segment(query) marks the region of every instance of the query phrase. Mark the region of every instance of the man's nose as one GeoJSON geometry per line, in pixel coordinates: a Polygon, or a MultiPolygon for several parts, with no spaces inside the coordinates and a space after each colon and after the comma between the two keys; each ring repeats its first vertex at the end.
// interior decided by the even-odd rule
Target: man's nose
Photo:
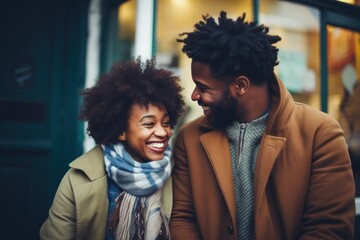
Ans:
{"type": "Polygon", "coordinates": [[[191,95],[192,102],[193,101],[198,101],[200,99],[200,95],[199,91],[197,87],[195,87],[191,95]]]}

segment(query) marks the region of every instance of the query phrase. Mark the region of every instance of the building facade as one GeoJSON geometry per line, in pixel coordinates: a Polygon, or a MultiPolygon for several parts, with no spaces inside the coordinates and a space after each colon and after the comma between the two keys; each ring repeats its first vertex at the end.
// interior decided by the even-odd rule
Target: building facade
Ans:
{"type": "Polygon", "coordinates": [[[81,102],[80,90],[93,84],[99,75],[109,70],[115,62],[130,59],[140,55],[146,58],[156,56],[158,65],[175,71],[182,80],[188,110],[182,123],[193,119],[201,114],[201,110],[189,97],[193,88],[190,71],[190,61],[181,51],[181,45],[176,42],[179,33],[192,31],[194,23],[201,20],[202,15],[217,15],[224,9],[230,17],[236,17],[246,12],[246,18],[268,26],[271,34],[280,35],[282,39],[278,46],[280,64],[275,70],[292,94],[295,100],[309,104],[336,117],[344,130],[350,153],[356,182],[357,221],[356,234],[360,237],[360,109],[357,105],[360,101],[360,0],[339,1],[333,0],[163,0],[77,0],[45,1],[5,0],[0,10],[0,22],[3,33],[0,42],[0,184],[1,239],[38,239],[38,231],[47,214],[57,187],[70,162],[93,145],[84,133],[84,124],[77,119],[81,102]]]}

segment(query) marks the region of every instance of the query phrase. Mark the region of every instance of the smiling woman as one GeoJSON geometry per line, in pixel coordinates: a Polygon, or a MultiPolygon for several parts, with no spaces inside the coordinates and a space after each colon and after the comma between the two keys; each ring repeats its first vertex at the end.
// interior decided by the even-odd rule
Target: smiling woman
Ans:
{"type": "Polygon", "coordinates": [[[172,199],[170,176],[172,168],[169,140],[179,117],[183,112],[184,103],[178,78],[169,71],[155,67],[155,60],[149,60],[143,63],[139,57],[136,60],[114,65],[111,71],[101,77],[95,86],[85,89],[82,93],[84,100],[81,111],[80,118],[88,123],[87,133],[95,140],[97,145],[91,150],[70,163],[70,169],[65,175],[56,193],[48,218],[40,229],[40,239],[160,239],[170,239],[168,221],[170,215],[172,199]]]}
{"type": "Polygon", "coordinates": [[[160,106],[160,107],[150,104],[146,107],[135,103],[131,108],[127,129],[122,133],[121,133],[119,138],[123,143],[128,153],[133,156],[134,159],[139,162],[146,162],[160,160],[162,159],[165,150],[168,145],[169,139],[172,133],[171,132],[169,117],[166,110],[165,106],[160,106]]]}

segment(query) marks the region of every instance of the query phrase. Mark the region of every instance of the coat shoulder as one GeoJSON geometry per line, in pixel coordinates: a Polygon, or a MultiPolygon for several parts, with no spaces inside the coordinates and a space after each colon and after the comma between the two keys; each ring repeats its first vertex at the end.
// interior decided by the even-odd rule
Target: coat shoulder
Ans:
{"type": "Polygon", "coordinates": [[[296,102],[295,106],[295,110],[294,112],[298,118],[301,118],[301,121],[305,123],[322,125],[327,125],[332,124],[339,125],[337,120],[332,116],[313,107],[303,103],[300,103],[296,102]]]}

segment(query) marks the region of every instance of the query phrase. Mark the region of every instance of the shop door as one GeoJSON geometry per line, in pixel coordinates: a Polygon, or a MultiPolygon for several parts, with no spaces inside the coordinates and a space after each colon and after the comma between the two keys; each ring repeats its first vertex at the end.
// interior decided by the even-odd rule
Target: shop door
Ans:
{"type": "Polygon", "coordinates": [[[50,36],[46,35],[50,32],[51,12],[41,12],[41,16],[35,14],[40,12],[35,9],[47,7],[42,3],[29,1],[5,1],[5,5],[1,7],[0,22],[2,31],[1,38],[0,97],[0,189],[1,193],[0,204],[0,238],[5,240],[16,239],[35,239],[37,229],[42,217],[46,213],[42,206],[47,205],[48,185],[48,172],[51,146],[50,133],[50,111],[51,107],[50,92],[51,83],[50,78],[51,61],[49,53],[50,45],[50,36]]]}
{"type": "Polygon", "coordinates": [[[83,136],[78,135],[77,116],[79,101],[79,89],[83,86],[84,54],[86,30],[87,10],[87,1],[55,1],[37,0],[33,1],[19,0],[4,0],[0,8],[0,27],[1,31],[0,46],[0,193],[0,240],[39,239],[39,229],[42,223],[46,219],[56,188],[70,161],[78,155],[76,151],[78,140],[83,136]]]}

